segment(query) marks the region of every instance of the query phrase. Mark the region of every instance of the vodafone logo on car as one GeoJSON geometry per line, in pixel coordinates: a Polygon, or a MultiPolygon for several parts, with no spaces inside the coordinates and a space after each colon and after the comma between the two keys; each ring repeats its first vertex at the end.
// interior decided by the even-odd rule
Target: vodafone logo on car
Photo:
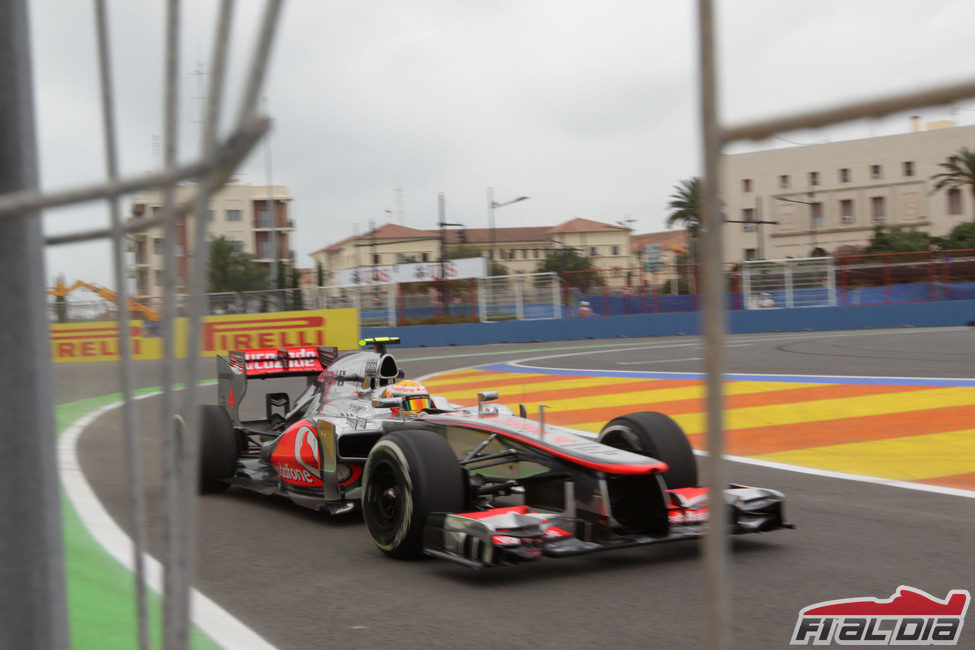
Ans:
{"type": "Polygon", "coordinates": [[[283,482],[305,484],[313,486],[320,485],[319,447],[316,432],[306,423],[302,423],[297,429],[284,433],[271,456],[271,463],[283,482]]]}

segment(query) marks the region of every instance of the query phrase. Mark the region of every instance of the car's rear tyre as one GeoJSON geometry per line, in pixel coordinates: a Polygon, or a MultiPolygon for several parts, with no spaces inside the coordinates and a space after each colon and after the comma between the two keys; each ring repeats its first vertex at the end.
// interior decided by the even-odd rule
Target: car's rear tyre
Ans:
{"type": "Polygon", "coordinates": [[[387,555],[398,558],[419,557],[422,553],[423,530],[428,514],[435,512],[456,512],[464,510],[466,499],[464,474],[451,447],[443,437],[431,431],[415,430],[394,432],[383,437],[373,446],[365,465],[363,476],[362,511],[366,526],[377,547],[387,555]]]}
{"type": "Polygon", "coordinates": [[[200,409],[200,440],[199,489],[200,493],[211,493],[226,490],[229,486],[229,482],[236,473],[238,453],[237,435],[229,416],[223,407],[215,405],[202,405],[200,409]]]}
{"type": "Polygon", "coordinates": [[[603,444],[648,456],[664,462],[668,465],[668,470],[662,475],[668,488],[696,487],[698,481],[697,464],[691,447],[686,435],[677,423],[665,414],[654,412],[637,412],[613,419],[601,431],[599,441],[603,444]]]}

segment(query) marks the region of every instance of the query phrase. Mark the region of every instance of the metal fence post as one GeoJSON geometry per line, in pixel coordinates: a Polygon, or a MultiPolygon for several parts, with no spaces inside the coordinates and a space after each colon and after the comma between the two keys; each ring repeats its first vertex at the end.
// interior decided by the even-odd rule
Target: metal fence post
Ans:
{"type": "Polygon", "coordinates": [[[552,296],[553,304],[553,318],[559,318],[563,317],[561,298],[562,288],[560,279],[554,272],[551,276],[553,298],[552,296]]]}
{"type": "Polygon", "coordinates": [[[516,320],[524,320],[523,289],[522,282],[522,278],[519,277],[514,280],[515,298],[516,320]]]}
{"type": "MultiPolygon", "coordinates": [[[[0,373],[0,410],[5,414],[0,436],[4,449],[0,461],[0,520],[7,522],[0,538],[0,648],[67,648],[68,640],[59,482],[37,478],[57,476],[54,427],[50,349],[45,303],[43,240],[38,212],[25,210],[16,216],[0,221],[0,294],[8,307],[0,311],[0,345],[8,372],[0,373]]],[[[38,180],[27,0],[12,0],[0,4],[0,82],[5,91],[0,95],[0,193],[37,190],[38,180]]]]}
{"type": "MultiPolygon", "coordinates": [[[[488,322],[487,313],[487,297],[484,285],[485,283],[485,278],[477,278],[478,296],[479,320],[481,322],[488,322]]],[[[490,279],[486,280],[490,282],[490,279]]]]}

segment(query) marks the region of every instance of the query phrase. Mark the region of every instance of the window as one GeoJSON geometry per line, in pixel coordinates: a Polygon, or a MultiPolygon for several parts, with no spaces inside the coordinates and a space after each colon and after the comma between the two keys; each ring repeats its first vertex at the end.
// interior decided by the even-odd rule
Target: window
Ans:
{"type": "Polygon", "coordinates": [[[876,222],[883,222],[886,220],[885,211],[885,199],[881,196],[871,197],[871,209],[872,219],[876,222]]]}
{"type": "Polygon", "coordinates": [[[226,210],[225,215],[226,221],[233,222],[237,222],[242,221],[242,214],[241,210],[226,210]]]}
{"type": "Polygon", "coordinates": [[[611,248],[611,253],[614,257],[619,255],[619,246],[615,245],[611,248]]]}
{"type": "Polygon", "coordinates": [[[882,169],[881,165],[876,165],[870,165],[870,175],[871,179],[882,179],[882,169]]]}
{"type": "Polygon", "coordinates": [[[155,286],[159,286],[159,287],[163,286],[163,280],[164,276],[163,271],[159,270],[154,272],[155,286]]]}
{"type": "Polygon", "coordinates": [[[376,265],[380,264],[380,254],[372,254],[372,265],[376,265]]]}
{"type": "Polygon", "coordinates": [[[752,179],[742,179],[742,192],[746,193],[750,193],[752,190],[752,179]]]}
{"type": "Polygon", "coordinates": [[[757,254],[756,249],[752,248],[744,249],[744,257],[746,261],[752,261],[757,259],[757,254]]]}
{"type": "Polygon", "coordinates": [[[814,171],[809,173],[809,183],[811,186],[815,186],[819,185],[819,173],[814,171]]]}
{"type": "Polygon", "coordinates": [[[904,161],[903,164],[903,175],[907,177],[914,176],[915,173],[914,168],[914,163],[911,161],[904,161]]]}
{"type": "Polygon", "coordinates": [[[164,254],[163,245],[163,238],[153,238],[153,254],[160,255],[164,254]]]}
{"type": "Polygon", "coordinates": [[[811,228],[823,227],[823,222],[822,203],[820,202],[810,203],[811,213],[810,211],[811,223],[811,228]]]}
{"type": "Polygon", "coordinates": [[[261,209],[258,214],[258,227],[263,228],[268,228],[272,227],[271,219],[269,210],[265,209],[261,209]]]}
{"type": "Polygon", "coordinates": [[[538,259],[540,255],[539,250],[540,249],[534,249],[534,258],[537,259],[538,259]]]}
{"type": "Polygon", "coordinates": [[[528,257],[528,250],[526,249],[522,249],[521,251],[521,255],[522,259],[527,259],[528,257]]]}
{"type": "Polygon", "coordinates": [[[947,195],[948,203],[948,214],[953,215],[957,215],[962,213],[961,191],[958,188],[948,189],[947,195]]]}
{"type": "Polygon", "coordinates": [[[421,254],[421,261],[424,262],[428,262],[429,260],[429,254],[425,252],[421,254]]]}
{"type": "Polygon", "coordinates": [[[851,178],[850,173],[850,168],[841,168],[839,171],[839,181],[843,183],[850,182],[851,178]]]}
{"type": "Polygon", "coordinates": [[[175,251],[175,255],[176,257],[180,257],[184,256],[184,248],[182,244],[178,243],[176,243],[174,247],[175,251]]]}
{"type": "Polygon", "coordinates": [[[854,222],[853,211],[853,199],[844,199],[840,201],[840,214],[842,223],[849,224],[854,222]]]}
{"type": "Polygon", "coordinates": [[[779,184],[780,188],[787,189],[790,187],[790,179],[789,175],[779,175],[779,184]]]}
{"type": "Polygon", "coordinates": [[[243,252],[244,248],[244,242],[237,240],[231,240],[230,242],[232,250],[235,252],[243,252]]]}
{"type": "MultiPolygon", "coordinates": [[[[742,211],[742,220],[745,221],[750,222],[754,221],[754,208],[743,208],[742,211]]],[[[743,223],[743,231],[747,232],[751,232],[756,230],[756,224],[752,223],[743,223]]]]}
{"type": "Polygon", "coordinates": [[[590,255],[593,256],[598,256],[598,252],[597,247],[593,246],[591,247],[590,248],[590,255]]]}

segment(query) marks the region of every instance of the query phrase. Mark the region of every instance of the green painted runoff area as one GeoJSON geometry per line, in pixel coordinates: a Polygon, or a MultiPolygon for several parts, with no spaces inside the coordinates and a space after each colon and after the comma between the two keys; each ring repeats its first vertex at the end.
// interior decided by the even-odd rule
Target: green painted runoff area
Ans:
{"type": "MultiPolygon", "coordinates": [[[[71,646],[76,649],[125,650],[138,646],[135,587],[134,574],[108,554],[88,532],[62,489],[61,499],[71,646]]],[[[120,393],[57,405],[55,412],[58,436],[83,416],[122,398],[120,393]]],[[[152,647],[162,647],[161,632],[161,596],[149,589],[148,598],[152,647]]],[[[220,647],[194,626],[191,630],[190,644],[192,648],[207,649],[220,647]]],[[[136,394],[152,393],[158,388],[136,390],[136,394]]]]}

